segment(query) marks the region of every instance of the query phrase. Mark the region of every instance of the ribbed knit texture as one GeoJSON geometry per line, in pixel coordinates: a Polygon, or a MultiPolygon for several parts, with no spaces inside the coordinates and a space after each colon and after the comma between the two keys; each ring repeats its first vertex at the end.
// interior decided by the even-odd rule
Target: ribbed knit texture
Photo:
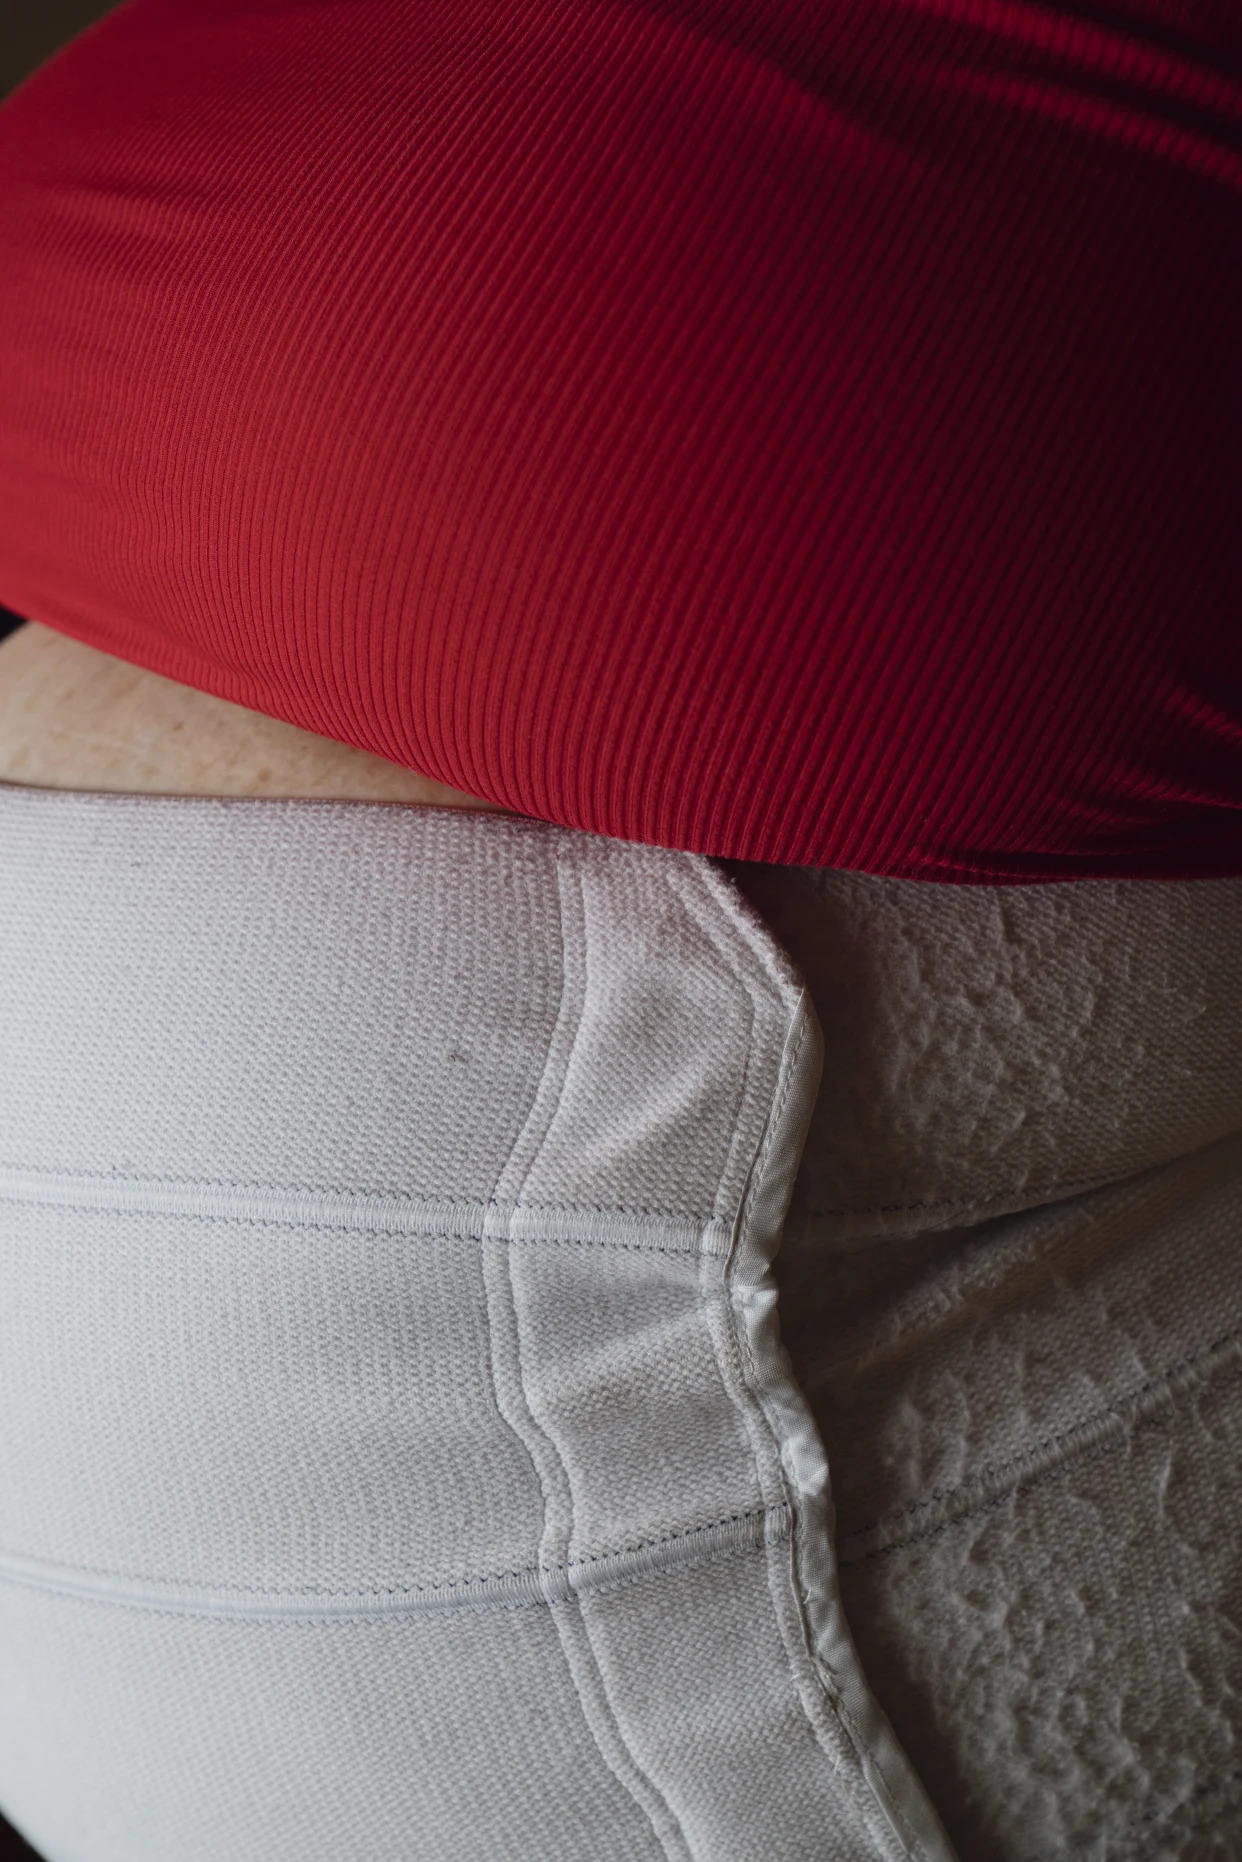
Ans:
{"type": "Polygon", "coordinates": [[[113,654],[553,823],[703,853],[954,882],[1242,875],[1242,11],[1229,0],[1147,0],[1073,9],[1014,0],[618,0],[617,4],[379,0],[131,0],[40,70],[0,108],[0,602],[113,654]]]}

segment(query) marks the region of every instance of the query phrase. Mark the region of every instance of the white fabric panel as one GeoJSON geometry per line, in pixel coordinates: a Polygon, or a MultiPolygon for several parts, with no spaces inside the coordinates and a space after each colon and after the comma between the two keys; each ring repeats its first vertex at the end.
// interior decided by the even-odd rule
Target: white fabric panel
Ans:
{"type": "Polygon", "coordinates": [[[1242,880],[953,889],[835,872],[731,868],[805,971],[825,1033],[824,1079],[776,1267],[784,1340],[823,1437],[832,1474],[842,1595],[867,1674],[933,1795],[964,1862],[1232,1862],[1242,1851],[1242,1170],[1242,880]]]}
{"type": "Polygon", "coordinates": [[[49,1862],[156,1856],[175,1862],[264,1862],[273,1857],[420,1859],[576,1862],[599,1855],[609,1862],[664,1861],[650,1818],[600,1754],[560,1650],[552,1611],[530,1607],[483,1615],[461,1608],[429,1618],[347,1618],[307,1613],[301,1620],[210,1618],[182,1609],[130,1608],[0,1583],[0,1641],[4,1673],[0,1804],[49,1862]]]}
{"type": "Polygon", "coordinates": [[[492,817],[370,805],[85,795],[0,787],[0,1804],[51,1862],[406,1862],[471,1856],[538,1862],[642,1858],[790,1862],[952,1857],[936,1814],[862,1674],[840,1605],[822,1444],[777,1341],[772,1262],[818,1084],[821,1042],[800,978],[733,886],[707,860],[492,817]]]}
{"type": "Polygon", "coordinates": [[[563,983],[558,914],[547,898],[551,858],[538,831],[506,820],[499,837],[478,832],[480,817],[374,806],[363,816],[331,803],[69,795],[12,786],[3,789],[5,958],[22,984],[7,1001],[1,1107],[6,1161],[80,1173],[316,1188],[472,1200],[497,1177],[542,1069],[563,983]],[[193,1042],[168,1037],[179,1026],[194,1028],[193,1042]],[[454,847],[463,854],[447,881],[454,847]]]}
{"type": "Polygon", "coordinates": [[[786,1231],[828,1248],[958,1226],[1048,1202],[1149,1169],[1242,1128],[1242,879],[1178,882],[1090,881],[1013,886],[949,886],[847,872],[722,863],[792,957],[812,994],[826,1039],[826,1066],[786,1231]]]}
{"type": "Polygon", "coordinates": [[[778,1862],[1210,1862],[1242,1854],[1242,1495],[1242,881],[969,888],[717,863],[493,817],[355,804],[76,795],[0,786],[0,1801],[51,1862],[448,1860],[778,1862]]]}
{"type": "Polygon", "coordinates": [[[833,1314],[808,1351],[792,1348],[827,1440],[833,1472],[843,1593],[870,1679],[929,1783],[963,1857],[1183,1859],[1242,1855],[1242,1638],[1242,1139],[1237,1134],[1125,1184],[987,1225],[917,1261],[895,1254],[878,1304],[830,1271],[817,1284],[816,1311],[833,1314]]]}
{"type": "Polygon", "coordinates": [[[392,1590],[411,1577],[446,1583],[532,1564],[544,1518],[538,1479],[521,1442],[498,1424],[492,1387],[485,1290],[476,1240],[82,1209],[3,1205],[4,1308],[0,1312],[0,1546],[28,1557],[194,1586],[244,1581],[267,1589],[392,1590]]]}

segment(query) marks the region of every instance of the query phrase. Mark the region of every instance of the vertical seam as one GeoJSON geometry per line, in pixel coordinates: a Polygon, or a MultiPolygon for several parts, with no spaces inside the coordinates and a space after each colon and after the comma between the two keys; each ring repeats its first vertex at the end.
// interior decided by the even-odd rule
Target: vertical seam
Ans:
{"type": "MultiPolygon", "coordinates": [[[[779,1448],[779,1435],[757,1394],[763,1383],[751,1350],[748,1330],[733,1289],[741,1246],[749,1236],[756,1202],[750,1188],[761,1180],[780,1125],[780,1119],[797,1076],[795,1063],[811,1027],[806,1021],[789,1061],[778,1100],[768,1106],[761,1140],[741,1194],[740,1225],[726,1259],[722,1276],[728,1322],[727,1332],[736,1361],[732,1381],[721,1363],[719,1369],[726,1390],[743,1411],[748,1407],[776,1449],[776,1469],[781,1491],[794,1516],[790,1565],[803,1641],[817,1679],[823,1670],[833,1679],[833,1692],[820,1680],[821,1691],[847,1732],[852,1747],[860,1762],[864,1751],[882,1781],[899,1826],[896,1832],[909,1857],[922,1860],[926,1853],[900,1809],[898,1798],[879,1760],[847,1706],[837,1675],[823,1660],[809,1632],[808,1605],[798,1561],[798,1515],[779,1448]],[[738,1385],[744,1406],[732,1389],[731,1381],[738,1385]]],[[[709,917],[700,918],[683,891],[683,900],[732,974],[750,997],[751,988],[727,943],[709,917]]],[[[752,936],[745,940],[783,1003],[795,984],[783,976],[770,955],[752,936]]],[[[734,918],[725,883],[714,867],[704,862],[705,891],[734,918]]],[[[813,1720],[802,1705],[818,1747],[831,1762],[833,1754],[825,1748],[813,1720]]],[[[750,1441],[751,1456],[762,1492],[762,1477],[757,1450],[750,1441]]],[[[756,1019],[752,1000],[752,1032],[756,1019]]]]}
{"type": "MultiPolygon", "coordinates": [[[[573,1493],[568,1471],[556,1443],[533,1414],[526,1388],[512,1266],[512,1242],[508,1234],[486,1234],[482,1246],[499,1244],[504,1265],[502,1276],[511,1322],[518,1395],[530,1437],[504,1414],[499,1387],[495,1329],[485,1267],[485,1304],[493,1383],[499,1411],[527,1452],[539,1486],[544,1516],[538,1571],[549,1609],[567,1605],[576,1612],[609,1722],[631,1766],[664,1807],[676,1834],[671,1847],[652,1810],[609,1756],[592,1719],[555,1615],[562,1657],[586,1727],[604,1764],[644,1815],[667,1862],[690,1862],[691,1851],[680,1820],[662,1791],[635,1754],[612,1705],[580,1600],[569,1588],[562,1571],[552,1572],[544,1563],[543,1543],[548,1531],[549,1495],[531,1439],[544,1441],[562,1475],[568,1516],[566,1547],[573,1542],[573,1493]]],[[[567,931],[564,892],[571,871],[580,909],[584,974],[577,1023],[564,1055],[556,1098],[515,1192],[504,1200],[518,1202],[546,1145],[564,1099],[572,1059],[582,1031],[587,999],[585,968],[587,951],[585,891],[578,863],[556,859],[555,866],[562,958],[562,997],[557,1029],[565,1006],[567,931]]],[[[556,1053],[555,1028],[526,1120],[517,1135],[496,1181],[501,1184],[538,1108],[556,1053]]],[[[512,1219],[507,1213],[502,1218],[507,1232],[512,1219]]]]}
{"type": "MultiPolygon", "coordinates": [[[[839,1679],[814,1648],[807,1628],[808,1602],[802,1580],[796,1548],[797,1524],[791,1539],[793,1580],[804,1637],[816,1669],[823,1665],[833,1677],[836,1694],[831,1703],[848,1731],[856,1752],[866,1750],[889,1795],[892,1815],[899,1820],[901,1838],[911,1858],[923,1858],[924,1850],[902,1813],[897,1795],[879,1757],[870,1747],[848,1706],[839,1679]]],[[[740,1248],[732,1249],[724,1267],[724,1283],[730,1291],[729,1306],[732,1335],[745,1361],[745,1376],[751,1392],[761,1387],[762,1380],[752,1352],[749,1335],[731,1292],[740,1248]]],[[[761,1179],[795,1076],[796,1061],[811,1026],[806,1022],[793,1051],[781,1095],[772,1109],[755,1163],[754,1179],[761,1179]]],[[[749,1236],[755,1200],[744,1197],[743,1216],[738,1242],[744,1242],[749,1236]]],[[[764,1424],[775,1440],[775,1432],[760,1403],[764,1424]]],[[[788,1496],[785,1472],[781,1465],[781,1480],[788,1496]]]]}

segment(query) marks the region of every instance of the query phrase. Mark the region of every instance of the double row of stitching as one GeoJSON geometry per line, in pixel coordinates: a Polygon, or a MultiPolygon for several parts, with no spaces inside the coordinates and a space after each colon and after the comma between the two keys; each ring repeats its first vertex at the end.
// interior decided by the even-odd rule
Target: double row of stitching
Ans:
{"type": "MultiPolygon", "coordinates": [[[[782,1568],[769,1567],[774,1597],[791,1585],[796,1601],[797,1629],[778,1608],[778,1621],[799,1699],[817,1743],[835,1766],[842,1762],[827,1731],[833,1720],[843,1733],[861,1773],[858,1807],[872,1835],[890,1855],[895,1841],[909,1862],[951,1862],[952,1851],[917,1777],[876,1705],[843,1622],[826,1496],[801,1486],[797,1454],[788,1438],[791,1430],[814,1428],[808,1414],[791,1424],[791,1408],[806,1409],[799,1393],[784,1387],[789,1372],[766,1352],[759,1363],[751,1328],[755,1276],[774,1248],[774,1236],[754,1232],[776,1156],[790,1141],[790,1128],[810,1118],[804,1050],[814,1026],[800,978],[777,967],[768,938],[751,925],[721,874],[706,866],[707,890],[720,916],[701,921],[724,961],[753,996],[753,989],[723,931],[724,924],[761,966],[784,1011],[784,1045],[773,1093],[739,1207],[736,1243],[725,1264],[724,1289],[728,1323],[720,1339],[712,1328],[721,1378],[748,1434],[757,1479],[770,1496],[773,1482],[795,1509],[795,1529],[782,1568]],[[824,1606],[831,1619],[825,1635],[824,1606]]],[[[780,1218],[775,1207],[765,1207],[759,1219],[769,1224],[780,1218]]],[[[753,1019],[748,1064],[755,1059],[756,1026],[753,1019]]]]}
{"type": "Polygon", "coordinates": [[[696,1254],[705,1248],[723,1253],[728,1237],[727,1224],[709,1216],[606,1206],[545,1204],[495,1197],[471,1201],[384,1192],[308,1190],[273,1184],[131,1178],[97,1173],[61,1172],[0,1165],[0,1201],[132,1216],[156,1216],[270,1227],[409,1234],[425,1238],[479,1240],[494,1233],[499,1221],[508,1238],[579,1242],[583,1245],[622,1246],[696,1254]]]}
{"type": "Polygon", "coordinates": [[[689,1527],[656,1539],[547,1566],[538,1565],[429,1583],[355,1589],[299,1587],[286,1589],[240,1585],[190,1585],[31,1558],[0,1550],[0,1583],[21,1585],[65,1597],[168,1615],[268,1621],[341,1621],[436,1616],[473,1611],[542,1606],[605,1593],[663,1574],[765,1548],[788,1539],[793,1525],[788,1507],[755,1510],[689,1527]]]}
{"type": "MultiPolygon", "coordinates": [[[[513,1212],[544,1151],[565,1098],[576,1047],[581,1040],[589,995],[587,909],[581,873],[576,864],[561,860],[556,868],[562,954],[562,999],[541,1075],[526,1119],[515,1138],[496,1187],[508,1195],[510,1214],[504,1213],[505,1195],[492,1200],[483,1252],[483,1271],[494,1396],[500,1414],[526,1451],[539,1486],[544,1510],[539,1565],[534,1577],[539,1599],[550,1605],[575,1601],[583,1594],[569,1584],[575,1505],[573,1488],[560,1444],[534,1413],[526,1386],[521,1325],[515,1294],[510,1246],[512,1230],[513,1212]]],[[[627,1736],[600,1665],[589,1623],[576,1612],[557,1615],[556,1624],[563,1658],[585,1724],[605,1765],[643,1814],[667,1862],[691,1862],[691,1851],[676,1811],[627,1736]]],[[[614,1583],[639,1582],[650,1574],[652,1553],[640,1552],[614,1583]]],[[[593,1565],[595,1584],[599,1589],[600,1567],[593,1565]]]]}

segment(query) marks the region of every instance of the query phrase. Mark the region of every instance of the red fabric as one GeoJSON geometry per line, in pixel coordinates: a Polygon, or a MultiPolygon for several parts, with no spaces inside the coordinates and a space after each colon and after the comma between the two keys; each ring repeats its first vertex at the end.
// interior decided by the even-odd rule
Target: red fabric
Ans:
{"type": "Polygon", "coordinates": [[[0,602],[108,652],[549,821],[706,853],[962,882],[1242,875],[1242,10],[1234,0],[1130,0],[1072,7],[1021,0],[300,0],[131,0],[36,73],[0,108],[0,602]]]}

